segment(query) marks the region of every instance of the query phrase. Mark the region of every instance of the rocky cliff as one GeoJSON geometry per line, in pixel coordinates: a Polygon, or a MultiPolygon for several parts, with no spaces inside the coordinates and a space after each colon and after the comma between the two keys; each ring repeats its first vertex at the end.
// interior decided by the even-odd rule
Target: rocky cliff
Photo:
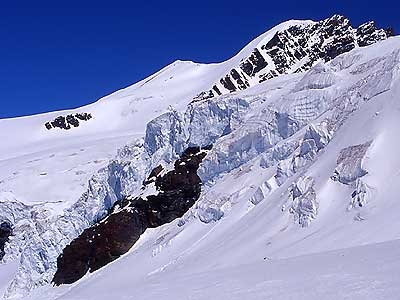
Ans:
{"type": "Polygon", "coordinates": [[[197,170],[209,147],[203,150],[198,147],[190,147],[185,150],[179,159],[175,161],[173,170],[165,172],[160,165],[152,171],[142,187],[142,195],[138,197],[127,197],[115,203],[107,216],[89,228],[84,230],[82,234],[71,242],[57,259],[57,269],[53,281],[56,285],[73,283],[88,272],[92,272],[99,269],[128,251],[135,243],[146,229],[160,226],[184,215],[200,196],[201,188],[201,180],[197,174],[197,170]]]}
{"type": "Polygon", "coordinates": [[[364,47],[385,39],[393,34],[392,29],[378,29],[373,21],[368,22],[355,28],[351,25],[350,20],[340,15],[335,15],[330,18],[314,23],[289,26],[286,30],[277,31],[272,38],[261,42],[253,51],[249,57],[243,58],[239,66],[235,67],[210,89],[201,93],[194,99],[195,101],[237,91],[246,89],[249,87],[283,74],[302,72],[308,70],[319,61],[327,62],[341,54],[348,52],[357,47],[364,47]]]}

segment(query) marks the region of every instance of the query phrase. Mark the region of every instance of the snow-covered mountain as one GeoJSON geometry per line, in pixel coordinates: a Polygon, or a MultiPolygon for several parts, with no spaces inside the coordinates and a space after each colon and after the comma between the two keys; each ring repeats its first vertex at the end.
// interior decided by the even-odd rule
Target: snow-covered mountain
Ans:
{"type": "Polygon", "coordinates": [[[346,18],[337,15],[322,21],[288,21],[273,28],[254,40],[230,60],[215,65],[176,61],[148,78],[81,108],[26,117],[0,120],[0,289],[4,299],[202,299],[210,298],[233,299],[341,299],[361,296],[367,299],[397,299],[400,280],[394,275],[400,271],[399,242],[400,235],[399,206],[396,200],[400,163],[397,153],[400,106],[400,38],[391,36],[391,30],[378,29],[372,21],[354,29],[346,18]]]}

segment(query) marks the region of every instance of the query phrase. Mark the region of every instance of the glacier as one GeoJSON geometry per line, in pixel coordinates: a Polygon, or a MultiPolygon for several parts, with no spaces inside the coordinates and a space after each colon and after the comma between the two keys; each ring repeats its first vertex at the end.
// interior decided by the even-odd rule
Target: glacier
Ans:
{"type": "MultiPolygon", "coordinates": [[[[302,71],[277,76],[239,91],[205,99],[197,99],[196,95],[238,64],[238,57],[220,66],[205,66],[187,62],[176,62],[151,78],[85,108],[94,117],[80,126],[62,134],[54,129],[48,132],[43,127],[50,114],[0,122],[0,129],[3,135],[11,122],[37,125],[40,139],[55,136],[42,149],[34,139],[31,147],[20,154],[21,160],[4,150],[2,157],[5,163],[1,174],[9,174],[9,166],[16,161],[20,165],[39,156],[49,161],[53,152],[57,154],[57,143],[66,138],[77,144],[71,151],[78,156],[85,174],[69,184],[81,185],[68,201],[60,194],[52,201],[27,200],[27,195],[18,195],[23,174],[5,179],[0,191],[0,220],[12,223],[13,233],[5,247],[5,255],[0,264],[0,271],[13,265],[13,275],[0,285],[4,299],[110,299],[116,292],[113,283],[117,278],[120,291],[134,294],[136,287],[142,299],[161,291],[155,289],[147,296],[145,287],[151,290],[153,282],[179,275],[180,293],[167,295],[171,298],[183,298],[188,291],[181,286],[198,284],[184,279],[187,274],[207,286],[204,274],[209,274],[226,289],[220,278],[240,271],[241,264],[248,273],[263,274],[259,265],[261,261],[271,262],[273,270],[285,273],[281,260],[296,268],[296,257],[304,254],[301,271],[309,267],[315,252],[322,265],[332,257],[344,265],[349,264],[340,257],[342,252],[353,258],[359,252],[371,257],[369,249],[380,249],[388,253],[390,242],[400,238],[395,199],[400,161],[396,152],[400,87],[400,38],[394,37],[382,40],[379,36],[378,42],[365,47],[357,47],[328,61],[319,61],[302,71]],[[187,147],[203,146],[213,145],[197,171],[204,185],[199,199],[183,217],[159,228],[148,229],[129,253],[102,270],[88,275],[71,288],[51,287],[50,283],[57,268],[57,258],[64,248],[85,229],[102,219],[117,201],[127,196],[134,196],[152,169],[160,165],[168,169],[187,147]],[[111,141],[110,149],[98,154],[102,161],[87,168],[86,154],[79,154],[79,149],[90,142],[100,148],[107,140],[107,135],[111,141]],[[97,123],[104,111],[113,106],[118,107],[110,112],[122,120],[103,130],[97,123]],[[162,82],[172,76],[184,78],[164,92],[162,82]],[[151,88],[154,99],[163,104],[149,113],[148,93],[151,88]],[[207,82],[196,85],[197,79],[209,73],[207,82]],[[191,82],[183,91],[175,91],[187,81],[191,82]],[[92,132],[105,138],[93,139],[92,132]],[[140,92],[139,88],[151,84],[149,88],[140,92]],[[139,119],[136,110],[147,117],[139,119]]],[[[248,295],[249,299],[257,299],[264,293],[255,287],[248,295]]],[[[271,38],[290,22],[264,35],[262,39],[271,38]]],[[[287,288],[286,283],[275,283],[271,277],[268,287],[287,288]]],[[[66,162],[60,170],[72,168],[75,162],[66,162]]],[[[241,54],[251,55],[254,42],[241,54]]],[[[372,300],[389,294],[371,293],[372,300]]],[[[207,287],[210,294],[217,295],[219,289],[207,287]]],[[[217,296],[227,299],[232,291],[217,296]]],[[[42,178],[46,172],[34,169],[42,178]]],[[[207,291],[195,299],[205,299],[207,291]]],[[[307,21],[301,26],[313,26],[307,21]]],[[[372,269],[378,267],[369,261],[372,269]]],[[[315,267],[316,274],[323,272],[315,267]]],[[[231,283],[231,288],[241,283],[231,283]]]]}

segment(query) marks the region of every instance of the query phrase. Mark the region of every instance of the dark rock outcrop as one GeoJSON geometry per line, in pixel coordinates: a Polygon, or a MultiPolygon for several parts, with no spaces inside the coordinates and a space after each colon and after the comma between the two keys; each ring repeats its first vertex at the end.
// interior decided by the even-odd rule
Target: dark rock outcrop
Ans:
{"type": "Polygon", "coordinates": [[[251,77],[253,76],[268,65],[264,58],[261,54],[258,49],[254,49],[252,53],[247,60],[246,60],[242,63],[241,63],[240,67],[247,75],[251,77]]]}
{"type": "Polygon", "coordinates": [[[231,92],[233,92],[237,90],[231,79],[230,75],[226,75],[224,79],[223,77],[220,81],[223,86],[224,87],[231,92]]]}
{"type": "Polygon", "coordinates": [[[0,261],[2,260],[5,254],[4,249],[5,245],[8,241],[10,236],[12,233],[12,227],[10,223],[6,221],[5,221],[0,224],[0,261]]]}
{"type": "Polygon", "coordinates": [[[237,83],[240,90],[243,90],[250,86],[247,80],[248,79],[246,79],[239,74],[239,72],[234,69],[232,69],[230,73],[230,74],[232,77],[237,83]],[[241,79],[243,78],[243,80],[241,79]]]}
{"type": "Polygon", "coordinates": [[[362,46],[367,46],[372,44],[379,40],[381,40],[387,37],[391,36],[391,33],[387,31],[378,30],[378,29],[373,21],[366,23],[358,27],[356,32],[357,36],[357,42],[359,46],[364,47],[362,46]]]}
{"type": "Polygon", "coordinates": [[[45,124],[46,129],[50,130],[54,128],[58,128],[66,130],[72,129],[70,128],[74,127],[79,127],[80,123],[80,121],[87,121],[91,119],[92,115],[89,113],[77,113],[74,115],[60,116],[56,118],[52,121],[50,121],[46,123],[45,124]]]}
{"type": "Polygon", "coordinates": [[[200,196],[201,190],[201,181],[197,173],[197,169],[209,148],[189,147],[174,164],[174,169],[164,174],[161,166],[155,167],[143,184],[142,190],[155,189],[155,194],[147,196],[141,196],[133,198],[127,197],[115,203],[108,216],[86,230],[66,247],[57,260],[57,271],[53,279],[54,285],[69,284],[78,280],[88,272],[92,272],[106,265],[119,257],[131,248],[147,228],[154,228],[170,222],[184,215],[200,196]]]}
{"type": "Polygon", "coordinates": [[[387,37],[391,37],[395,35],[395,32],[393,28],[391,27],[386,28],[385,30],[387,37]]]}
{"type": "Polygon", "coordinates": [[[240,65],[233,69],[209,90],[201,93],[193,99],[197,101],[207,99],[221,94],[233,92],[251,87],[249,83],[251,78],[256,78],[250,82],[258,83],[268,80],[281,74],[296,73],[308,70],[319,60],[329,61],[341,54],[349,51],[357,47],[367,46],[385,39],[393,34],[393,29],[378,29],[373,21],[361,25],[357,28],[353,28],[349,20],[343,16],[337,15],[332,16],[332,17],[313,24],[293,25],[284,30],[276,32],[274,36],[264,44],[257,46],[248,57],[243,58],[240,65]],[[220,93],[213,93],[217,88],[220,93]],[[274,64],[268,64],[271,60],[274,64]]]}
{"type": "Polygon", "coordinates": [[[213,89],[217,94],[218,95],[222,95],[222,94],[216,85],[215,86],[214,84],[213,89]]]}

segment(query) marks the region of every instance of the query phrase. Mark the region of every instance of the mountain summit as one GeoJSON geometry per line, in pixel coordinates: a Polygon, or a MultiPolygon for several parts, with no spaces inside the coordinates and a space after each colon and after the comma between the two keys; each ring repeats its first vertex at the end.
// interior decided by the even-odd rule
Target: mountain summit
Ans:
{"type": "Polygon", "coordinates": [[[319,22],[289,21],[278,26],[259,37],[249,45],[254,47],[251,53],[241,60],[239,65],[231,69],[227,74],[214,84],[211,90],[199,94],[195,99],[206,99],[215,96],[244,89],[280,75],[301,72],[308,70],[319,61],[328,62],[339,55],[358,47],[364,47],[385,39],[392,35],[392,29],[378,29],[373,21],[361,25],[357,28],[353,28],[348,18],[338,15],[319,22]]]}

